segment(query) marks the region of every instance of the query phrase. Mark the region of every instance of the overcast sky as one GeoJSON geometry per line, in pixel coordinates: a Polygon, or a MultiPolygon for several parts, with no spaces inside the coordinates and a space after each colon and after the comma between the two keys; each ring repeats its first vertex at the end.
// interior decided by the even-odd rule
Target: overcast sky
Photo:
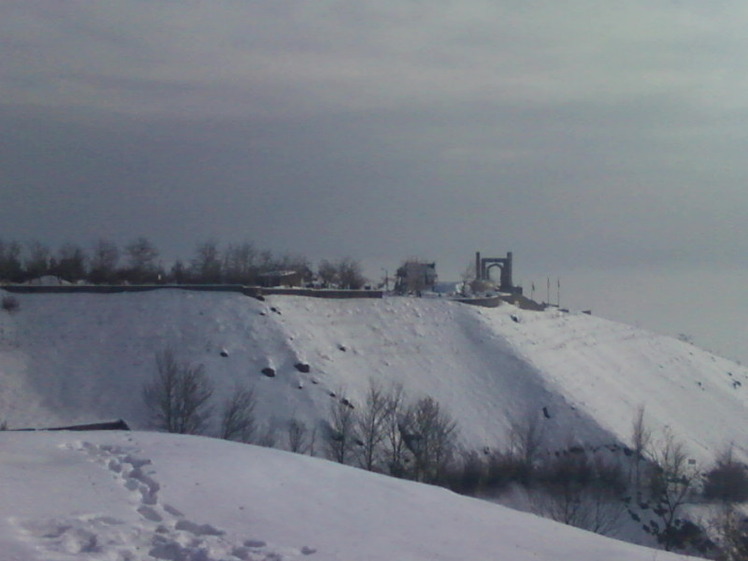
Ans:
{"type": "MultiPolygon", "coordinates": [[[[748,205],[748,3],[730,0],[694,1],[502,0],[336,2],[288,0],[113,0],[108,2],[5,0],[0,6],[0,238],[88,244],[102,236],[122,243],[138,236],[148,236],[167,258],[189,257],[197,242],[211,238],[223,242],[253,241],[258,247],[308,256],[313,261],[350,255],[360,259],[371,277],[411,256],[437,261],[441,278],[458,278],[478,250],[491,257],[514,251],[517,282],[561,277],[574,305],[605,300],[583,282],[599,287],[605,277],[631,286],[653,276],[686,280],[662,290],[693,300],[693,287],[704,290],[716,274],[732,289],[745,270],[748,240],[743,226],[748,205]]],[[[740,289],[719,298],[726,308],[747,310],[740,289]]],[[[636,307],[621,299],[608,307],[623,320],[636,307]]],[[[674,319],[673,307],[656,312],[674,319]]],[[[636,294],[647,303],[646,289],[636,294]]]]}

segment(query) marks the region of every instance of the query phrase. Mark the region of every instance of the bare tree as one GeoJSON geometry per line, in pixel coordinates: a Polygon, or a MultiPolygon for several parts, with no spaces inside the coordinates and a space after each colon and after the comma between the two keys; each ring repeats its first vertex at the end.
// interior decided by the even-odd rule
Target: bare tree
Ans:
{"type": "Polygon", "coordinates": [[[91,257],[89,267],[89,281],[96,283],[110,283],[115,280],[117,267],[119,261],[120,253],[116,244],[108,240],[100,239],[94,245],[91,252],[91,257]]]}
{"type": "Polygon", "coordinates": [[[223,268],[226,282],[232,283],[249,284],[254,281],[257,271],[256,258],[257,260],[257,251],[253,245],[249,242],[245,242],[240,244],[230,244],[224,253],[223,268]]]}
{"type": "Polygon", "coordinates": [[[0,281],[19,282],[23,280],[23,270],[21,262],[21,246],[18,242],[12,241],[6,242],[0,239],[0,281]]]}
{"type": "Polygon", "coordinates": [[[190,269],[191,275],[197,282],[212,284],[220,283],[222,279],[223,266],[217,241],[209,240],[198,245],[195,251],[195,256],[192,261],[190,269]]]}
{"type": "Polygon", "coordinates": [[[339,280],[337,267],[332,263],[327,260],[322,260],[318,267],[318,275],[323,284],[327,287],[337,285],[339,280]]]}
{"type": "Polygon", "coordinates": [[[330,407],[330,424],[326,440],[328,451],[328,455],[331,459],[344,464],[348,462],[350,458],[356,438],[355,433],[355,417],[354,410],[351,403],[347,398],[343,397],[341,392],[336,392],[337,397],[332,403],[330,407]]]}
{"type": "Polygon", "coordinates": [[[28,255],[24,263],[27,278],[37,278],[49,274],[50,256],[50,251],[47,246],[36,240],[28,243],[28,255]]]}
{"type": "Polygon", "coordinates": [[[307,452],[309,456],[315,456],[316,452],[317,433],[318,433],[316,425],[312,430],[309,437],[309,442],[307,448],[307,452]]]}
{"type": "Polygon", "coordinates": [[[362,274],[360,263],[351,257],[345,257],[334,263],[327,260],[322,260],[319,265],[317,271],[318,276],[324,285],[329,287],[334,286],[344,289],[359,289],[363,287],[366,281],[362,274]]]}
{"type": "Polygon", "coordinates": [[[432,483],[436,483],[441,481],[456,450],[456,434],[457,426],[456,422],[440,405],[437,401],[430,397],[424,397],[415,404],[408,432],[405,436],[405,443],[414,456],[415,464],[415,476],[417,480],[432,483]]]}
{"type": "Polygon", "coordinates": [[[392,386],[385,397],[386,401],[386,412],[384,424],[384,440],[385,460],[391,476],[401,477],[405,476],[408,451],[404,437],[412,415],[412,409],[405,404],[405,393],[402,385],[398,383],[392,386]]]}
{"type": "Polygon", "coordinates": [[[308,429],[305,423],[296,419],[292,419],[288,424],[287,430],[288,432],[289,451],[296,453],[305,454],[308,449],[308,429]]]}
{"type": "Polygon", "coordinates": [[[361,443],[359,459],[360,466],[370,471],[374,469],[376,463],[386,436],[386,427],[388,412],[388,399],[381,385],[370,379],[369,388],[366,396],[366,400],[360,412],[356,417],[356,431],[361,443]]]}
{"type": "Polygon", "coordinates": [[[659,524],[650,523],[649,529],[668,552],[681,543],[681,537],[679,531],[684,522],[678,516],[682,506],[688,503],[699,478],[699,470],[693,461],[689,459],[684,444],[675,438],[671,431],[666,431],[663,441],[654,452],[653,456],[659,468],[653,475],[650,483],[652,499],[656,502],[652,512],[658,517],[659,524]]]}
{"type": "Polygon", "coordinates": [[[156,279],[158,267],[156,263],[159,253],[155,246],[146,237],[139,237],[126,246],[125,251],[128,257],[128,263],[129,267],[128,274],[130,278],[136,282],[152,281],[156,279]]]}
{"type": "Polygon", "coordinates": [[[87,273],[86,268],[86,255],[82,248],[72,243],[66,243],[58,250],[56,262],[52,270],[52,273],[70,282],[74,282],[85,278],[87,273]]]}
{"type": "Polygon", "coordinates": [[[257,273],[264,273],[272,271],[277,269],[277,263],[271,251],[269,250],[261,250],[257,257],[257,273]]]}
{"type": "Polygon", "coordinates": [[[169,282],[179,284],[183,284],[187,283],[191,281],[191,277],[190,273],[188,269],[181,260],[177,259],[172,266],[169,273],[169,282]]]}
{"type": "Polygon", "coordinates": [[[599,485],[589,486],[559,486],[552,489],[545,488],[533,499],[534,510],[540,515],[562,523],[597,533],[602,535],[613,536],[620,528],[622,518],[625,511],[625,506],[617,496],[599,485]]]}
{"type": "Polygon", "coordinates": [[[593,461],[586,453],[563,455],[555,458],[543,466],[541,477],[542,487],[536,502],[536,509],[543,515],[563,523],[605,535],[613,535],[617,529],[626,507],[619,497],[626,487],[625,476],[618,464],[609,464],[597,456],[593,461]]]}
{"type": "Polygon", "coordinates": [[[641,462],[646,461],[645,454],[648,450],[651,443],[652,436],[652,432],[647,426],[645,420],[645,407],[642,405],[638,407],[632,425],[632,452],[630,476],[633,475],[633,480],[637,494],[641,489],[641,462]]]}
{"type": "Polygon", "coordinates": [[[234,440],[242,442],[249,443],[253,441],[255,435],[256,427],[254,412],[257,400],[254,389],[238,386],[233,391],[230,397],[225,400],[222,412],[221,425],[221,438],[228,440],[234,440]]]}
{"type": "Polygon", "coordinates": [[[339,261],[337,265],[339,281],[342,288],[351,289],[361,289],[367,281],[363,276],[360,263],[351,257],[345,257],[339,261]]]}
{"type": "Polygon", "coordinates": [[[156,426],[171,433],[190,434],[201,434],[211,415],[209,401],[213,393],[213,385],[205,373],[202,365],[194,365],[176,360],[172,349],[166,349],[156,354],[157,373],[154,380],[143,387],[143,399],[151,412],[156,426]]]}
{"type": "Polygon", "coordinates": [[[537,460],[538,455],[545,439],[544,430],[539,414],[529,411],[522,420],[511,422],[508,436],[510,453],[516,458],[522,462],[527,470],[532,470],[537,460]]]}

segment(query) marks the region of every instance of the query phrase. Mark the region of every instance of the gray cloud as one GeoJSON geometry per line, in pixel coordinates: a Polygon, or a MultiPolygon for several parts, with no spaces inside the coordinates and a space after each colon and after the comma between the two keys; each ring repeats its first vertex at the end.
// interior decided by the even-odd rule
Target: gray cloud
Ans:
{"type": "Polygon", "coordinates": [[[127,1],[104,3],[14,2],[0,8],[0,124],[6,134],[0,159],[7,202],[0,209],[0,236],[88,240],[101,234],[121,239],[143,234],[153,237],[168,253],[186,255],[199,238],[253,239],[261,246],[310,254],[314,258],[352,254],[379,264],[413,254],[438,259],[453,273],[462,269],[475,249],[515,250],[529,261],[556,268],[573,261],[602,266],[620,262],[678,262],[691,259],[736,260],[748,250],[740,225],[746,201],[745,87],[748,8],[736,2],[632,2],[609,6],[594,2],[379,2],[375,4],[221,1],[209,2],[127,1]]]}

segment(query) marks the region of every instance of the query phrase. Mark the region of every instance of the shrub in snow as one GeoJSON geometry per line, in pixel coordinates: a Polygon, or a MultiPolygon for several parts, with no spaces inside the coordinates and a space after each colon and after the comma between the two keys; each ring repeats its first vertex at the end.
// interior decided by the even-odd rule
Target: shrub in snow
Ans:
{"type": "Polygon", "coordinates": [[[743,561],[748,558],[748,529],[744,514],[735,507],[731,505],[725,508],[712,522],[711,529],[715,532],[715,537],[718,543],[719,554],[716,558],[726,561],[743,561]]]}
{"type": "Polygon", "coordinates": [[[619,497],[603,486],[592,484],[593,485],[562,487],[544,488],[534,494],[533,500],[535,512],[541,515],[559,522],[604,535],[614,535],[620,529],[621,521],[626,509],[619,497]]]}
{"type": "Polygon", "coordinates": [[[310,371],[310,365],[306,363],[302,362],[298,362],[293,366],[300,372],[305,373],[309,373],[310,371]]]}
{"type": "Polygon", "coordinates": [[[498,491],[507,487],[512,483],[519,483],[525,485],[529,485],[533,475],[533,467],[520,457],[512,453],[506,453],[497,451],[489,456],[486,470],[485,481],[485,486],[488,491],[498,491]]]}
{"type": "Polygon", "coordinates": [[[595,453],[589,453],[580,448],[573,447],[566,451],[558,454],[543,464],[539,470],[538,477],[542,482],[551,485],[571,485],[585,486],[598,485],[607,489],[616,494],[620,495],[624,493],[627,487],[627,478],[621,465],[617,462],[606,459],[603,455],[595,453]],[[575,452],[578,448],[582,452],[575,452]]]}
{"type": "MultiPolygon", "coordinates": [[[[714,542],[709,538],[704,529],[689,519],[676,518],[672,523],[662,527],[653,520],[643,526],[645,532],[652,534],[663,547],[667,551],[681,550],[703,554],[707,554],[715,548],[714,542]]],[[[743,561],[744,558],[738,558],[739,561],[743,561]]]]}
{"type": "Polygon", "coordinates": [[[626,489],[627,480],[623,470],[619,464],[603,460],[603,456],[589,454],[582,449],[578,453],[572,449],[554,457],[540,468],[538,478],[541,485],[535,501],[535,510],[540,514],[563,523],[606,535],[611,535],[618,529],[620,520],[625,511],[625,506],[620,498],[626,489]]]}
{"type": "Polygon", "coordinates": [[[486,478],[486,462],[477,451],[463,452],[461,465],[456,470],[452,470],[447,476],[448,487],[452,490],[459,493],[474,496],[478,494],[483,486],[486,478]]]}
{"type": "Polygon", "coordinates": [[[271,367],[266,367],[261,370],[261,371],[265,376],[270,377],[270,378],[275,377],[276,373],[275,369],[271,367]]]}
{"type": "Polygon", "coordinates": [[[745,465],[734,460],[732,450],[728,449],[718,460],[716,466],[705,475],[704,496],[708,499],[728,503],[744,502],[748,500],[748,473],[745,465]]]}
{"type": "Polygon", "coordinates": [[[8,312],[15,312],[20,308],[20,304],[17,298],[13,296],[5,296],[2,298],[1,305],[2,309],[8,312]]]}

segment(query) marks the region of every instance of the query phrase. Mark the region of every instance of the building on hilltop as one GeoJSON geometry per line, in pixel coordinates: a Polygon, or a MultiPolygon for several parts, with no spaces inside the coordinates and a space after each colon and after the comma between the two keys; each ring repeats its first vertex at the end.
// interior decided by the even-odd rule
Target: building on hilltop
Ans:
{"type": "Polygon", "coordinates": [[[289,270],[285,271],[272,271],[260,274],[257,277],[257,285],[263,287],[300,287],[303,283],[303,274],[298,271],[289,270]]]}
{"type": "Polygon", "coordinates": [[[399,267],[396,272],[395,292],[401,294],[413,293],[418,294],[424,291],[428,291],[433,290],[438,278],[436,271],[436,266],[435,262],[429,263],[412,260],[408,260],[399,267]]]}

